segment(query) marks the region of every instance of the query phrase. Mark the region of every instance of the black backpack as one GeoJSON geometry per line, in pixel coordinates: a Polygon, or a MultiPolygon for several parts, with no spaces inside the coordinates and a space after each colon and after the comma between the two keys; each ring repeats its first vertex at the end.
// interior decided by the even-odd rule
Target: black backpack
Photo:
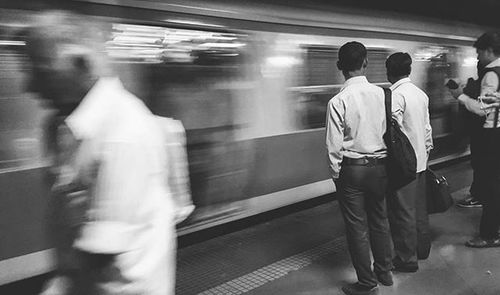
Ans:
{"type": "Polygon", "coordinates": [[[387,128],[383,138],[387,146],[387,150],[388,154],[386,163],[389,189],[396,190],[416,179],[416,170],[417,162],[415,152],[409,140],[400,128],[396,120],[392,118],[391,101],[392,94],[390,89],[383,88],[385,96],[385,102],[386,122],[387,128]]]}

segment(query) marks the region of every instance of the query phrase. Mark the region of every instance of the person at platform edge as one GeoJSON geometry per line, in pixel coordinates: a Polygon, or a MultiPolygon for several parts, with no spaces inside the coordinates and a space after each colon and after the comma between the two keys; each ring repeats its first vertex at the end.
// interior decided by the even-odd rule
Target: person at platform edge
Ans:
{"type": "MultiPolygon", "coordinates": [[[[175,207],[167,183],[167,152],[165,148],[166,135],[158,121],[141,100],[126,90],[118,78],[114,76],[95,23],[77,15],[61,11],[47,11],[36,15],[33,26],[27,32],[27,52],[32,65],[31,89],[37,92],[65,117],[58,129],[58,137],[65,137],[65,162],[61,166],[54,189],[58,191],[60,198],[71,199],[75,190],[84,191],[84,201],[88,207],[85,213],[75,220],[75,235],[70,242],[72,261],[57,261],[56,275],[45,290],[43,294],[134,294],[163,295],[175,293],[175,252],[176,248],[175,207]]],[[[61,208],[71,216],[72,207],[61,208]]]]}
{"type": "Polygon", "coordinates": [[[339,203],[345,224],[349,253],[359,281],[342,287],[344,294],[353,295],[378,294],[378,282],[388,286],[393,284],[392,273],[392,252],[386,206],[387,177],[385,163],[387,151],[383,138],[386,128],[385,105],[383,89],[368,82],[365,76],[368,62],[365,45],[355,41],[344,44],[339,50],[337,66],[342,72],[346,80],[340,92],[328,102],[326,122],[326,141],[329,169],[337,190],[339,203]],[[370,247],[374,258],[373,271],[371,266],[370,247]]]}
{"type": "Polygon", "coordinates": [[[499,234],[500,224],[500,126],[499,111],[489,103],[486,96],[500,90],[500,32],[487,32],[480,36],[473,45],[477,50],[478,67],[482,69],[479,73],[480,88],[478,100],[470,97],[471,93],[467,93],[462,86],[456,89],[450,89],[451,94],[472,113],[484,118],[483,128],[478,128],[474,146],[476,156],[474,160],[474,177],[475,189],[474,193],[483,206],[479,229],[479,236],[467,241],[465,245],[469,247],[477,248],[500,247],[500,238],[499,234]]]}
{"type": "Polygon", "coordinates": [[[404,272],[414,272],[418,270],[418,259],[427,258],[430,250],[430,241],[429,224],[426,206],[426,179],[425,172],[427,168],[428,155],[433,147],[432,132],[429,116],[429,98],[423,91],[413,84],[409,77],[411,70],[412,59],[408,53],[398,52],[389,56],[386,61],[387,77],[392,84],[392,114],[409,140],[416,154],[417,164],[416,179],[398,190],[392,196],[387,199],[388,213],[395,255],[393,260],[394,270],[404,272]]]}

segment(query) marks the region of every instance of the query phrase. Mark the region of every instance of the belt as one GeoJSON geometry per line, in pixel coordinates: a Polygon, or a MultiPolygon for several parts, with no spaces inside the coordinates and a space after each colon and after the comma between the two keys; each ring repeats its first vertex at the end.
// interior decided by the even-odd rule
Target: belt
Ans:
{"type": "Polygon", "coordinates": [[[376,158],[372,157],[356,158],[350,158],[344,157],[342,161],[342,165],[350,165],[369,166],[373,166],[378,165],[385,164],[385,158],[376,158]]]}

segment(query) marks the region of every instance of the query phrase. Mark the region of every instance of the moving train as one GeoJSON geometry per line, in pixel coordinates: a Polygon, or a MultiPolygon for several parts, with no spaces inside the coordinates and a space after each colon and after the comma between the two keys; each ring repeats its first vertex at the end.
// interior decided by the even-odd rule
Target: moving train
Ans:
{"type": "MultiPolygon", "coordinates": [[[[244,1],[235,1],[231,4],[214,1],[139,1],[90,0],[86,1],[66,1],[65,7],[84,13],[101,25],[96,32],[106,35],[106,51],[111,56],[126,87],[143,99],[155,114],[181,120],[186,128],[191,188],[196,211],[178,227],[179,236],[334,192],[335,187],[329,177],[326,163],[325,126],[326,104],[340,89],[344,81],[336,67],[337,51],[343,43],[354,40],[364,43],[368,49],[368,80],[380,86],[389,86],[385,73],[385,60],[392,52],[403,51],[410,53],[414,61],[411,79],[429,95],[431,121],[435,146],[430,159],[435,163],[467,155],[468,146],[459,107],[444,86],[448,78],[463,81],[476,75],[476,54],[471,44],[486,28],[468,24],[381,12],[373,16],[357,9],[325,9],[282,6],[275,4],[252,5],[244,1]]],[[[16,33],[28,24],[38,7],[33,1],[0,9],[0,285],[53,270],[52,243],[46,238],[49,191],[45,175],[51,161],[46,151],[45,123],[53,111],[44,107],[34,94],[25,89],[29,68],[23,49],[25,44],[21,35],[16,33]]]]}

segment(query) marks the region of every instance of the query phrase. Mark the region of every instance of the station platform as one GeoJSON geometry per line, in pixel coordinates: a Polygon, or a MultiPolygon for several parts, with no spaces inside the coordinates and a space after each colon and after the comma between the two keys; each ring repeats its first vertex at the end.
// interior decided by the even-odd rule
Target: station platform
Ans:
{"type": "MultiPolygon", "coordinates": [[[[333,196],[325,196],[318,202],[311,202],[293,210],[284,208],[271,213],[265,218],[255,219],[239,227],[219,230],[209,238],[202,232],[179,238],[176,295],[229,295],[238,294],[257,295],[292,294],[310,295],[343,294],[341,288],[344,284],[356,281],[356,276],[348,255],[343,222],[338,204],[333,196]]],[[[379,286],[380,295],[440,295],[444,294],[465,295],[500,295],[500,248],[472,249],[464,246],[464,242],[477,233],[481,209],[465,209],[454,206],[447,212],[430,216],[432,248],[429,259],[419,261],[419,270],[415,273],[394,273],[394,287],[379,286]]],[[[445,175],[449,182],[454,200],[460,200],[467,194],[473,173],[467,160],[436,170],[440,174],[445,175]]],[[[0,287],[0,295],[38,294],[43,283],[51,274],[47,274],[0,287]]]]}
{"type": "MultiPolygon", "coordinates": [[[[343,222],[338,204],[332,196],[332,200],[311,208],[277,218],[237,231],[194,244],[179,248],[178,255],[177,294],[184,295],[242,294],[255,295],[284,294],[307,294],[311,295],[342,294],[341,288],[345,283],[356,282],[356,276],[348,255],[343,222]]],[[[415,273],[394,273],[395,285],[390,287],[379,286],[380,294],[416,295],[447,294],[473,295],[500,294],[500,248],[472,249],[464,246],[464,242],[477,233],[481,209],[465,209],[454,206],[446,212],[429,216],[433,243],[430,258],[419,261],[419,271],[415,273]]],[[[472,174],[469,162],[460,162],[437,171],[448,178],[455,201],[464,198],[468,191],[472,174]]]]}

